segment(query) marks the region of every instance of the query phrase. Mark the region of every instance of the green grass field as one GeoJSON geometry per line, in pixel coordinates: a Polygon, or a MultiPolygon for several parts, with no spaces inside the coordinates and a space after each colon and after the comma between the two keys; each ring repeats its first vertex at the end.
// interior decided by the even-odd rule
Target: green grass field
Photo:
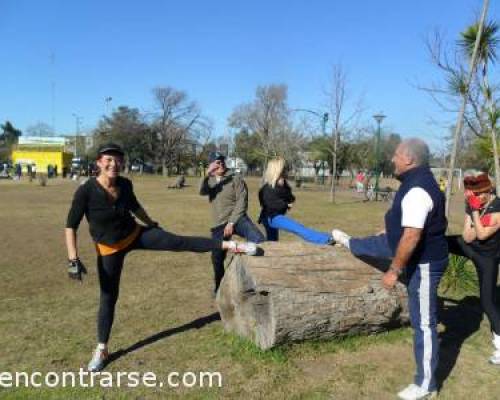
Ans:
{"type": "MultiPolygon", "coordinates": [[[[411,329],[405,328],[373,336],[294,344],[263,352],[248,342],[224,332],[212,296],[212,269],[209,254],[136,252],[128,256],[122,277],[121,292],[109,349],[119,353],[105,371],[152,371],[163,380],[171,372],[220,372],[223,378],[222,388],[153,388],[141,386],[134,388],[0,388],[0,399],[139,399],[162,398],[215,399],[395,399],[395,393],[412,381],[413,365],[411,329]]],[[[85,366],[95,345],[95,332],[98,291],[94,249],[85,221],[79,231],[80,256],[90,272],[83,284],[68,280],[66,272],[66,254],[63,238],[63,229],[72,194],[78,185],[74,182],[57,179],[49,181],[47,188],[28,182],[0,181],[0,372],[75,371],[85,366]]],[[[481,318],[475,293],[454,293],[453,300],[446,302],[442,315],[442,350],[440,376],[445,378],[440,395],[441,399],[498,399],[500,391],[500,370],[485,362],[492,351],[487,320],[481,318]]],[[[340,192],[335,206],[328,202],[328,193],[311,185],[295,193],[298,200],[291,215],[303,223],[328,231],[336,227],[361,235],[379,231],[388,202],[366,203],[348,190],[340,192]]],[[[156,177],[135,177],[134,186],[139,199],[145,208],[165,229],[182,234],[209,235],[210,211],[207,200],[197,194],[198,179],[188,179],[189,187],[181,191],[166,189],[166,181],[156,177]]],[[[259,180],[249,178],[250,198],[250,216],[255,220],[258,213],[257,194],[259,180]]],[[[459,231],[462,218],[462,200],[457,195],[453,205],[452,231],[459,231]]],[[[282,240],[295,240],[283,233],[282,240]]]]}

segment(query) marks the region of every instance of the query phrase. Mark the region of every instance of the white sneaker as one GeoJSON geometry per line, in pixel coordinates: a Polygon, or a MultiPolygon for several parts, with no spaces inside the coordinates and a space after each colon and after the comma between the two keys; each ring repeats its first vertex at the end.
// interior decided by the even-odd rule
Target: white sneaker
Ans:
{"type": "Polygon", "coordinates": [[[493,354],[489,359],[489,363],[496,365],[500,365],[500,335],[498,335],[493,332],[492,333],[493,336],[492,341],[493,345],[495,348],[495,350],[493,354]]]}
{"type": "Polygon", "coordinates": [[[96,349],[93,354],[93,356],[86,369],[90,372],[97,372],[102,370],[106,364],[106,362],[109,356],[108,352],[106,349],[102,350],[100,349],[96,349]]]}
{"type": "Polygon", "coordinates": [[[496,350],[493,354],[489,359],[489,362],[494,365],[500,365],[500,350],[496,350]]]}
{"type": "Polygon", "coordinates": [[[230,247],[228,250],[233,253],[236,254],[245,254],[251,256],[255,256],[257,252],[257,246],[256,244],[252,242],[238,243],[234,241],[231,241],[230,247]]]}
{"type": "Polygon", "coordinates": [[[494,333],[492,333],[493,337],[492,342],[496,350],[500,351],[500,335],[498,335],[494,333]]]}
{"type": "Polygon", "coordinates": [[[332,231],[332,237],[335,241],[337,243],[349,249],[349,242],[351,238],[351,237],[341,230],[335,229],[333,230],[332,231]]]}
{"type": "Polygon", "coordinates": [[[415,384],[411,384],[403,390],[399,392],[397,396],[401,399],[406,400],[410,400],[429,399],[435,397],[438,393],[435,391],[429,391],[415,384]]]}

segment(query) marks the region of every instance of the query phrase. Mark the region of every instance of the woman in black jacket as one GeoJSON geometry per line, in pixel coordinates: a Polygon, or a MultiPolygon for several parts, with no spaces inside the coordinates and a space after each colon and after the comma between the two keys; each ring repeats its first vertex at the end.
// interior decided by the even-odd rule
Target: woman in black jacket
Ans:
{"type": "Polygon", "coordinates": [[[278,241],[279,237],[279,230],[283,230],[294,234],[309,242],[320,245],[335,244],[330,234],[314,230],[303,225],[285,215],[295,201],[294,197],[286,179],[285,168],[285,160],[282,158],[277,158],[269,161],[264,177],[264,184],[259,192],[259,201],[262,208],[259,220],[265,227],[268,241],[278,241]]]}
{"type": "Polygon", "coordinates": [[[500,261],[500,199],[494,194],[491,182],[486,173],[473,171],[465,176],[464,183],[466,202],[466,208],[464,224],[462,235],[451,236],[447,237],[448,241],[449,252],[455,254],[469,258],[475,266],[479,279],[480,299],[482,307],[489,320],[493,338],[494,352],[489,361],[493,364],[500,365],[500,310],[496,302],[496,286],[498,274],[498,268],[500,261]]]}
{"type": "Polygon", "coordinates": [[[137,200],[130,180],[119,176],[124,154],[119,146],[111,143],[100,147],[97,158],[98,176],[90,178],[76,190],[68,216],[65,233],[68,256],[68,273],[71,278],[81,280],[86,270],[78,257],[76,233],[84,214],[89,224],[90,234],[95,243],[97,254],[97,265],[100,288],[100,302],[98,314],[97,331],[98,346],[88,366],[88,371],[99,371],[104,367],[108,358],[108,342],[119,292],[120,277],[125,257],[130,251],[140,249],[170,251],[210,252],[215,249],[223,249],[238,253],[255,254],[255,247],[253,243],[238,244],[232,241],[225,241],[199,237],[180,236],[163,230],[148,215],[137,200]],[[141,221],[144,225],[137,224],[135,217],[141,221]]]}

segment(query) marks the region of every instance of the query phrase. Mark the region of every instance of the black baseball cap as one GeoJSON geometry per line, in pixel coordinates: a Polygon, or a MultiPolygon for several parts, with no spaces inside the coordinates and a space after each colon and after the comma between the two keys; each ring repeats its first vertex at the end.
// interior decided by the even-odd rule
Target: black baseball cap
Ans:
{"type": "Polygon", "coordinates": [[[98,155],[107,154],[117,154],[123,157],[124,153],[121,147],[118,145],[114,143],[108,143],[101,145],[98,149],[98,155]]]}
{"type": "Polygon", "coordinates": [[[209,162],[211,163],[218,160],[224,162],[225,162],[225,157],[222,153],[218,152],[211,152],[209,155],[209,162]]]}

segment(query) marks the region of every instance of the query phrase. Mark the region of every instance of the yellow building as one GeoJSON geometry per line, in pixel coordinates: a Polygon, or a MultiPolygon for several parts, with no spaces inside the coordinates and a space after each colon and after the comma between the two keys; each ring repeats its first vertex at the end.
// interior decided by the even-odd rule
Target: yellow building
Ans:
{"type": "Polygon", "coordinates": [[[64,151],[64,146],[56,145],[21,144],[18,144],[12,153],[12,160],[13,164],[21,164],[22,166],[23,172],[27,172],[27,165],[36,165],[36,173],[47,173],[49,164],[56,168],[59,174],[62,173],[65,169],[69,172],[71,168],[71,163],[73,155],[74,154],[64,151]]]}

